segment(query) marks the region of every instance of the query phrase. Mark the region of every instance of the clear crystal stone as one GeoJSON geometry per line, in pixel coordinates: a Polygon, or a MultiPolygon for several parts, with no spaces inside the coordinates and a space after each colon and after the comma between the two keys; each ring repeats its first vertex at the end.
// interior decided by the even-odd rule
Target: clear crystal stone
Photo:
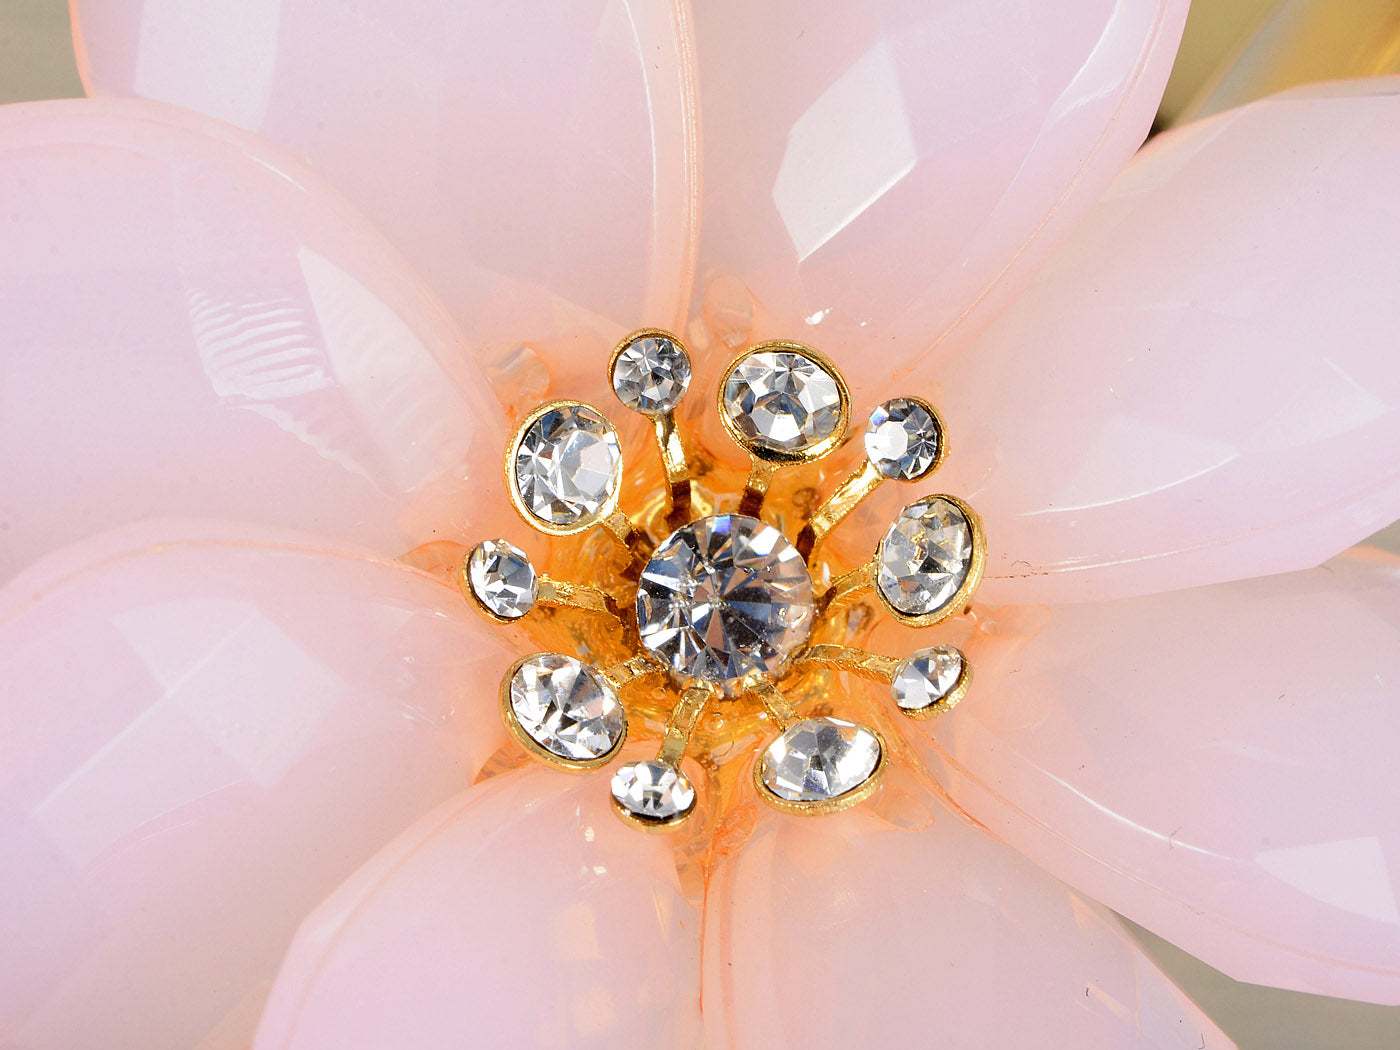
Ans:
{"type": "Polygon", "coordinates": [[[890,479],[908,481],[918,479],[928,472],[938,457],[940,435],[936,420],[923,404],[910,398],[894,398],[876,407],[869,416],[864,442],[867,456],[883,476],[890,479]]]}
{"type": "Polygon", "coordinates": [[[509,682],[509,701],[515,720],[528,736],[551,754],[571,761],[587,761],[600,758],[617,747],[625,730],[623,708],[610,684],[593,668],[572,657],[555,653],[538,653],[522,661],[509,682]]]}
{"type": "Polygon", "coordinates": [[[816,717],[795,722],[774,740],[761,754],[760,776],[766,788],[781,799],[796,802],[821,802],[833,800],[858,788],[875,772],[881,757],[881,745],[877,734],[864,726],[831,717],[816,717]]]}
{"type": "Polygon", "coordinates": [[[518,619],[530,611],[536,601],[537,579],[533,565],[524,551],[504,539],[492,539],[478,544],[473,550],[468,561],[468,577],[473,594],[491,613],[503,619],[518,619]]]}
{"type": "Polygon", "coordinates": [[[587,405],[568,403],[545,410],[521,435],[514,455],[515,483],[520,501],[531,516],[545,523],[562,526],[580,525],[597,515],[616,490],[621,476],[621,450],[615,430],[607,419],[587,405]]]}
{"type": "Polygon", "coordinates": [[[833,436],[841,422],[842,400],[840,388],[835,378],[813,360],[792,351],[767,351],[749,355],[737,365],[724,384],[722,401],[724,410],[738,431],[754,446],[779,452],[802,453],[833,436]]]}
{"type": "Polygon", "coordinates": [[[611,793],[617,805],[633,816],[646,821],[666,823],[678,820],[693,808],[696,796],[692,784],[682,771],[675,766],[658,760],[629,762],[618,768],[611,780],[611,793]]]}
{"type": "Polygon", "coordinates": [[[960,650],[951,645],[939,645],[914,652],[897,667],[891,685],[891,694],[900,708],[912,711],[925,710],[945,699],[957,684],[963,674],[964,658],[960,650]]]}
{"type": "Polygon", "coordinates": [[[674,410],[686,392],[691,378],[691,363],[684,348],[671,339],[658,336],[644,336],[634,340],[619,353],[613,364],[612,382],[615,393],[624,406],[642,414],[657,415],[674,410]]]}
{"type": "Polygon", "coordinates": [[[952,502],[942,497],[931,496],[911,504],[904,509],[882,539],[877,556],[876,586],[893,609],[910,616],[930,616],[942,610],[954,597],[966,579],[973,562],[972,528],[962,511],[952,502]]]}
{"type": "Polygon", "coordinates": [[[656,550],[642,574],[637,597],[638,624],[643,644],[669,666],[679,681],[698,677],[718,684],[729,696],[741,691],[741,679],[754,672],[771,675],[809,635],[815,613],[812,582],[806,565],[797,550],[778,530],[752,517],[724,514],[703,518],[674,532],[656,550]]]}

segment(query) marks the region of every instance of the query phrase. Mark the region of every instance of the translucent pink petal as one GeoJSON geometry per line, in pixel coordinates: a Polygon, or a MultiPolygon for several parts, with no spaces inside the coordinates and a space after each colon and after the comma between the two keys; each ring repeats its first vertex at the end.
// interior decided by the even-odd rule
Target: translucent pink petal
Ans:
{"type": "Polygon", "coordinates": [[[969,354],[940,378],[953,447],[941,485],[969,497],[986,519],[991,553],[983,596],[992,603],[1103,599],[1310,567],[1400,517],[1400,360],[1394,338],[1400,327],[1400,211],[1394,194],[1400,162],[1400,83],[1394,77],[1286,95],[1163,136],[1149,145],[1027,291],[969,354]]]}
{"type": "Polygon", "coordinates": [[[66,551],[0,590],[0,971],[0,1044],[34,1050],[102,1047],[117,1050],[241,1050],[248,1045],[261,1004],[296,925],[325,894],[394,834],[464,785],[503,740],[491,685],[514,657],[508,639],[480,624],[454,592],[418,572],[244,527],[150,525],[84,541],[82,559],[66,551]]]}
{"type": "Polygon", "coordinates": [[[723,2],[696,4],[704,142],[704,197],[700,273],[703,281],[725,273],[747,284],[758,304],[756,334],[806,339],[851,365],[877,353],[881,367],[849,371],[856,393],[885,398],[891,374],[911,366],[937,340],[942,361],[1016,289],[1046,250],[1079,218],[1147,135],[1188,7],[1184,0],[1018,0],[993,4],[964,0],[886,0],[857,4],[723,2]]]}
{"type": "Polygon", "coordinates": [[[305,921],[281,971],[254,1044],[257,1050],[365,1050],[389,1047],[454,1050],[464,1047],[691,1048],[698,1044],[700,915],[679,886],[670,837],[641,835],[611,814],[605,777],[578,778],[534,767],[485,782],[427,816],[367,864],[305,921]]]}
{"type": "Polygon", "coordinates": [[[546,343],[560,369],[569,370],[569,337],[651,324],[679,325],[687,302],[693,261],[696,160],[690,44],[682,6],[669,0],[522,0],[493,4],[464,4],[450,0],[256,0],[230,5],[164,0],[75,0],[79,53],[88,90],[100,95],[133,95],[179,103],[260,133],[305,157],[363,210],[408,257],[450,307],[478,354],[494,358],[503,343],[546,343]]]}
{"type": "Polygon", "coordinates": [[[1355,999],[1400,1004],[1400,777],[1394,756],[1400,721],[1400,558],[1360,551],[1304,572],[1135,599],[1056,608],[1019,638],[1014,624],[973,648],[978,675],[968,699],[935,725],[924,757],[967,811],[1055,874],[1238,979],[1355,999]]]}
{"type": "Polygon", "coordinates": [[[707,1035],[713,1048],[834,1047],[852,1050],[923,1046],[1006,1048],[1064,1046],[1084,1050],[1233,1046],[1125,935],[1118,923],[972,825],[941,809],[934,826],[916,831],[895,830],[860,808],[836,817],[812,819],[764,815],[751,841],[724,863],[709,888],[704,967],[707,1035]]]}
{"type": "Polygon", "coordinates": [[[0,482],[8,509],[0,550],[0,580],[44,552],[103,528],[159,514],[226,516],[316,531],[395,554],[424,540],[461,533],[497,477],[504,421],[478,369],[463,359],[459,331],[402,260],[344,201],[296,161],[254,137],[173,107],[131,101],[79,101],[9,106],[0,111],[0,200],[6,201],[5,234],[0,240],[0,329],[4,334],[3,382],[0,386],[0,482]]]}

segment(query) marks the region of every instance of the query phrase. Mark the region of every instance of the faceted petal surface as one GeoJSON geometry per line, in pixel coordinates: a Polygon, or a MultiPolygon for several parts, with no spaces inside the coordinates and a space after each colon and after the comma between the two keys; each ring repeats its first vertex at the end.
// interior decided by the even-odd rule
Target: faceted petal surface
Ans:
{"type": "Polygon", "coordinates": [[[469,612],[458,593],[419,573],[279,534],[237,526],[152,525],[97,537],[32,568],[0,593],[0,882],[0,1007],[6,1042],[30,1050],[174,1050],[246,1049],[268,987],[298,922],[318,901],[397,831],[466,784],[505,737],[490,698],[475,683],[496,680],[513,659],[505,640],[469,612]]]}
{"type": "Polygon", "coordinates": [[[817,820],[762,813],[750,841],[722,859],[707,898],[704,965],[707,1046],[714,1048],[839,1047],[860,1050],[924,1046],[1019,1048],[1071,1043],[1078,1050],[1225,1048],[1233,1046],[1125,936],[1115,921],[984,833],[941,808],[933,826],[916,832],[891,829],[863,807],[817,820]]]}
{"type": "Polygon", "coordinates": [[[570,341],[607,346],[642,321],[679,328],[693,264],[696,166],[689,41],[679,7],[666,0],[589,0],[563,5],[544,0],[488,5],[439,0],[405,4],[386,0],[255,0],[230,6],[169,0],[81,0],[74,4],[84,80],[96,95],[134,95],[177,103],[254,131],[304,157],[361,208],[429,281],[467,333],[465,348],[487,361],[523,341],[549,358],[561,390],[586,391],[563,377],[578,373],[600,394],[606,381],[581,361],[570,341]]]}
{"type": "Polygon", "coordinates": [[[0,198],[6,202],[5,236],[0,239],[0,331],[4,332],[4,378],[0,385],[0,485],[6,494],[0,580],[45,552],[95,531],[159,514],[220,516],[313,530],[393,553],[482,526],[497,488],[504,423],[479,371],[462,357],[460,336],[438,304],[388,244],[310,171],[264,142],[197,115],[150,103],[78,100],[6,106],[0,112],[0,198]]]}
{"type": "Polygon", "coordinates": [[[704,146],[704,212],[699,273],[732,277],[748,285],[756,303],[754,336],[804,339],[833,356],[865,404],[890,396],[888,380],[941,340],[937,360],[943,360],[1019,288],[1040,258],[1080,217],[1142,141],[1149,129],[1185,17],[1185,0],[1075,0],[1054,4],[1025,0],[988,4],[970,0],[880,0],[859,4],[721,1],[695,5],[704,146]],[[862,367],[875,353],[882,367],[862,367]]]}
{"type": "Polygon", "coordinates": [[[968,699],[947,717],[909,731],[937,777],[972,815],[1058,876],[1237,979],[1341,997],[1400,1004],[1400,822],[1395,743],[1400,737],[1400,558],[1358,551],[1309,571],[1129,600],[1066,606],[1039,615],[992,613],[991,636],[974,636],[969,657],[978,675],[968,699]]]}
{"type": "Polygon", "coordinates": [[[940,485],[969,499],[995,528],[981,598],[991,603],[1109,598],[1310,567],[1400,517],[1400,357],[1393,350],[1400,324],[1400,253],[1394,174],[1400,166],[1400,80],[1387,77],[1282,96],[1161,136],[1137,158],[1031,287],[966,358],[942,375],[942,406],[958,446],[940,475],[940,485]]]}
{"type": "Polygon", "coordinates": [[[423,819],[357,873],[305,921],[283,967],[254,1044],[255,1050],[376,1050],[392,1046],[428,1050],[460,1050],[463,1046],[536,1048],[695,1047],[699,1040],[699,912],[680,891],[670,836],[640,835],[611,813],[607,787],[598,777],[574,778],[532,768],[487,781],[423,819]]]}

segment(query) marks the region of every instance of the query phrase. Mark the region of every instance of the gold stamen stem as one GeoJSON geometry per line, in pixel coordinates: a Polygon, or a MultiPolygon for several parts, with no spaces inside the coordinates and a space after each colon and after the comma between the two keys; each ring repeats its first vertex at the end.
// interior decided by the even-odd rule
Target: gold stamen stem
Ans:
{"type": "Polygon", "coordinates": [[[757,517],[761,510],[769,487],[774,476],[783,464],[753,457],[751,470],[738,507],[738,514],[757,517]]]}
{"type": "Polygon", "coordinates": [[[665,667],[648,654],[641,654],[604,669],[602,673],[612,684],[619,691],[644,678],[666,673],[665,667]]]}
{"type": "Polygon", "coordinates": [[[886,479],[870,460],[866,459],[826,500],[800,532],[795,545],[804,559],[809,557],[815,548],[833,528],[886,479]]]}
{"type": "Polygon", "coordinates": [[[819,615],[832,606],[847,600],[874,586],[875,570],[875,563],[872,561],[856,568],[836,578],[820,600],[818,607],[819,615]]]}
{"type": "Polygon", "coordinates": [[[757,697],[764,705],[775,722],[781,730],[785,730],[797,720],[797,714],[789,702],[777,688],[771,680],[765,677],[755,676],[748,684],[748,692],[757,697]]]}
{"type": "Polygon", "coordinates": [[[547,606],[605,613],[623,623],[623,617],[615,599],[603,589],[594,586],[557,580],[542,574],[537,577],[536,604],[547,606]]]}
{"type": "Polygon", "coordinates": [[[608,532],[618,546],[629,557],[629,567],[640,567],[644,562],[647,555],[648,540],[645,533],[641,530],[620,510],[615,510],[599,522],[608,532]]]}
{"type": "Polygon", "coordinates": [[[850,672],[864,679],[890,684],[899,665],[899,660],[857,648],[832,644],[818,644],[811,646],[798,656],[796,664],[811,663],[850,672]]]}
{"type": "Polygon", "coordinates": [[[707,703],[719,694],[713,683],[693,679],[687,685],[680,701],[673,710],[668,720],[662,744],[658,752],[657,760],[672,765],[677,765],[684,756],[690,738],[707,703]]]}
{"type": "Polygon", "coordinates": [[[692,482],[689,463],[679,436],[673,412],[653,417],[654,432],[667,480],[669,500],[666,519],[675,528],[690,521],[692,497],[692,482]]]}

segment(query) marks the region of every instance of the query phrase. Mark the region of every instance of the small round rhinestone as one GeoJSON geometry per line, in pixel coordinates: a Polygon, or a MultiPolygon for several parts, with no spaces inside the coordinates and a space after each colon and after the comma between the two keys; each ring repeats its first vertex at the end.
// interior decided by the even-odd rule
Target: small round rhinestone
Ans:
{"type": "Polygon", "coordinates": [[[612,383],[615,394],[625,407],[644,415],[660,415],[675,409],[687,391],[691,376],[691,364],[684,347],[665,337],[648,335],[635,339],[618,354],[613,366],[612,383]]]}
{"type": "Polygon", "coordinates": [[[517,619],[527,614],[536,602],[537,578],[532,564],[524,551],[502,538],[482,542],[472,550],[468,563],[468,575],[472,593],[485,608],[500,619],[517,619]]]}
{"type": "Polygon", "coordinates": [[[876,407],[870,414],[864,440],[867,456],[883,476],[892,480],[913,481],[925,476],[937,461],[940,441],[939,429],[936,420],[924,405],[910,398],[894,398],[876,407]]]}
{"type": "Polygon", "coordinates": [[[736,428],[752,446],[782,453],[802,453],[822,443],[834,435],[842,420],[842,394],[838,381],[815,361],[790,350],[753,353],[738,364],[725,382],[722,401],[724,410],[736,428]]]}
{"type": "Polygon", "coordinates": [[[611,792],[616,804],[629,814],[643,821],[661,824],[676,822],[692,810],[696,796],[692,784],[682,771],[675,766],[658,760],[629,762],[618,768],[611,780],[611,792]]]}
{"type": "Polygon", "coordinates": [[[621,452],[614,426],[593,408],[580,404],[565,404],[545,410],[522,434],[514,456],[515,484],[520,501],[531,516],[549,525],[570,526],[585,523],[598,514],[614,495],[621,477],[621,452]]]}
{"type": "Polygon", "coordinates": [[[973,541],[971,525],[959,507],[944,497],[934,496],[913,503],[904,509],[882,539],[877,556],[876,585],[893,610],[908,616],[932,616],[947,606],[961,588],[973,565],[973,541]]]}
{"type": "Polygon", "coordinates": [[[891,686],[891,693],[898,706],[909,711],[923,711],[943,701],[956,686],[963,674],[964,658],[960,650],[951,645],[939,645],[914,652],[899,665],[895,672],[891,686]]]}
{"type": "Polygon", "coordinates": [[[776,529],[752,517],[726,514],[703,518],[676,531],[658,547],[643,572],[637,595],[637,616],[642,643],[660,658],[681,682],[695,677],[714,682],[732,696],[741,688],[742,680],[751,673],[774,674],[794,649],[807,640],[816,613],[810,572],[796,548],[776,529]]]}
{"type": "Polygon", "coordinates": [[[509,703],[516,722],[527,735],[548,752],[568,761],[593,761],[607,755],[618,746],[625,731],[623,708],[611,686],[591,667],[574,658],[555,653],[538,653],[521,662],[510,680],[509,703]]]}
{"type": "Polygon", "coordinates": [[[793,802],[817,803],[834,800],[859,788],[873,775],[881,759],[881,743],[873,731],[858,724],[831,717],[816,717],[794,722],[762,752],[760,773],[764,786],[779,798],[793,802]]]}

